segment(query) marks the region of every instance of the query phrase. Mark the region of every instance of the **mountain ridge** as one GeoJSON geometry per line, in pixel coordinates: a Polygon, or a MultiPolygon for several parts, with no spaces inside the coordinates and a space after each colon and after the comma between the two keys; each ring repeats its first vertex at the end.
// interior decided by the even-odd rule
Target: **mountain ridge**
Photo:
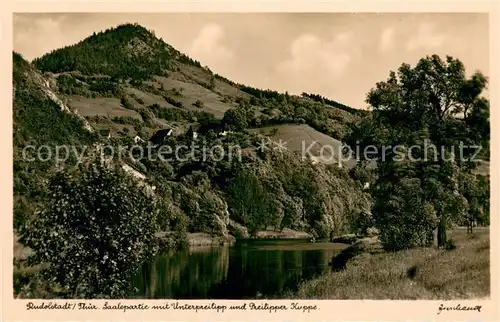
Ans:
{"type": "MultiPolygon", "coordinates": [[[[154,31],[146,29],[138,24],[127,23],[113,27],[92,35],[75,44],[54,50],[31,61],[40,71],[53,73],[72,72],[77,71],[87,75],[102,73],[111,77],[130,77],[144,80],[154,75],[161,76],[179,71],[180,67],[191,66],[206,74],[204,82],[203,86],[212,87],[215,80],[233,86],[243,92],[258,98],[273,98],[283,94],[269,89],[263,90],[237,83],[213,72],[207,67],[202,67],[200,62],[189,57],[155,36],[154,31]],[[129,63],[133,56],[140,57],[133,64],[129,63]],[[115,50],[115,54],[109,54],[110,50],[115,50]],[[88,59],[86,65],[81,61],[88,59]]],[[[302,97],[319,101],[326,100],[327,105],[354,113],[364,113],[363,110],[358,110],[314,94],[303,93],[302,97]]]]}

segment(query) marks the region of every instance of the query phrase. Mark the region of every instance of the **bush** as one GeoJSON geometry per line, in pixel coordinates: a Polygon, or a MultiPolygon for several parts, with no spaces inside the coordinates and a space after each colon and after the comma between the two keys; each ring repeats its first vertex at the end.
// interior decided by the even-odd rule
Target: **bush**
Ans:
{"type": "Polygon", "coordinates": [[[397,191],[389,198],[377,198],[375,202],[373,214],[376,227],[380,230],[380,239],[384,248],[391,251],[401,250],[417,246],[429,246],[433,241],[433,233],[438,223],[438,219],[434,206],[422,199],[423,193],[418,179],[406,179],[399,182],[397,191]]]}
{"type": "Polygon", "coordinates": [[[172,105],[176,107],[181,108],[183,107],[183,103],[172,98],[168,96],[164,96],[165,101],[172,105]]]}
{"type": "Polygon", "coordinates": [[[136,126],[136,125],[140,125],[141,121],[138,119],[133,117],[127,116],[118,116],[120,117],[115,117],[111,120],[115,123],[122,124],[128,124],[136,126]]]}
{"type": "Polygon", "coordinates": [[[204,107],[204,103],[200,100],[198,100],[193,104],[195,107],[202,108],[204,107]]]}
{"type": "Polygon", "coordinates": [[[130,109],[134,109],[134,108],[133,104],[126,98],[124,97],[122,98],[121,99],[121,103],[124,108],[130,109]]]}
{"type": "Polygon", "coordinates": [[[372,228],[374,224],[373,215],[369,212],[364,211],[357,213],[354,215],[349,217],[349,221],[350,227],[351,232],[354,233],[361,235],[368,235],[368,230],[372,228]]]}
{"type": "Polygon", "coordinates": [[[155,250],[154,234],[156,230],[156,221],[158,210],[155,198],[138,185],[119,168],[115,169],[100,165],[84,165],[76,173],[60,172],[51,178],[49,186],[50,197],[47,201],[45,211],[28,223],[21,235],[21,242],[34,250],[33,264],[50,264],[42,272],[43,278],[48,285],[53,285],[59,289],[61,294],[55,294],[68,298],[122,298],[131,291],[130,281],[142,262],[150,257],[155,250]]]}

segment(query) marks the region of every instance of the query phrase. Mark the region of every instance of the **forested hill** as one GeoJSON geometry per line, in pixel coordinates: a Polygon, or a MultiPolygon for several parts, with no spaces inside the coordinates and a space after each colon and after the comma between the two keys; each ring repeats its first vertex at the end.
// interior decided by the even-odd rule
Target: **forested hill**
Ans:
{"type": "Polygon", "coordinates": [[[138,25],[125,24],[102,32],[96,33],[74,45],[55,50],[33,61],[34,65],[41,70],[56,73],[78,71],[86,75],[106,75],[119,79],[147,79],[154,75],[162,75],[168,70],[172,70],[175,62],[186,63],[194,66],[201,67],[199,63],[190,59],[161,40],[156,38],[153,33],[138,25]]]}
{"type": "Polygon", "coordinates": [[[221,119],[227,110],[239,106],[244,106],[248,117],[248,126],[253,127],[286,123],[305,123],[317,130],[340,140],[351,131],[350,125],[359,120],[361,112],[332,100],[318,100],[318,95],[293,96],[271,90],[263,90],[236,83],[212,72],[208,67],[202,67],[199,62],[178,51],[138,24],[125,24],[102,32],[96,33],[74,45],[55,50],[33,61],[34,66],[47,76],[56,80],[59,93],[67,96],[68,104],[87,117],[104,116],[109,120],[94,120],[94,123],[106,123],[103,127],[112,127],[112,118],[121,116],[153,121],[140,127],[149,135],[158,127],[177,126],[172,122],[183,121],[191,121],[195,118],[210,118],[221,119]],[[91,106],[100,105],[99,110],[91,106]]]}
{"type": "MultiPolygon", "coordinates": [[[[74,45],[55,50],[29,63],[15,53],[14,75],[22,75],[23,79],[39,79],[36,84],[38,91],[15,79],[14,130],[16,149],[20,151],[29,143],[55,145],[63,143],[94,146],[95,142],[116,145],[144,144],[160,129],[173,129],[169,144],[191,144],[190,128],[198,128],[198,140],[210,146],[240,146],[244,151],[242,160],[173,160],[165,162],[124,157],[116,164],[131,171],[150,186],[155,186],[165,214],[158,222],[158,232],[196,233],[201,232],[217,236],[247,236],[266,229],[305,231],[313,235],[326,236],[333,230],[339,234],[351,230],[356,217],[369,211],[369,195],[362,191],[362,180],[351,177],[345,169],[339,169],[336,162],[332,165],[317,164],[298,155],[301,144],[291,145],[284,151],[258,151],[259,144],[264,138],[297,139],[318,137],[322,143],[337,146],[361,117],[343,106],[339,108],[329,101],[259,89],[235,83],[213,72],[155,37],[154,33],[138,25],[126,24],[93,35],[74,45]],[[30,106],[31,112],[26,112],[27,102],[22,92],[38,97],[30,106]],[[217,133],[228,130],[229,135],[222,137],[217,133]],[[51,98],[38,93],[51,92],[51,98]],[[137,135],[142,141],[133,142],[137,135]]],[[[43,206],[46,183],[57,170],[74,171],[75,160],[62,164],[28,162],[15,154],[16,229],[23,229],[26,220],[43,206]]]]}

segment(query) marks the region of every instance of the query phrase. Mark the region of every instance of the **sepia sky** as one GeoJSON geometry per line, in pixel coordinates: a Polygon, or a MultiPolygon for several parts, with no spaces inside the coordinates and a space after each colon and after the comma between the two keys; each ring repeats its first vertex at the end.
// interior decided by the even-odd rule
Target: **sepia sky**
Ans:
{"type": "Polygon", "coordinates": [[[59,14],[15,14],[14,19],[14,49],[30,60],[54,49],[73,44],[96,32],[127,22],[136,22],[155,32],[156,36],[205,65],[215,72],[237,82],[256,87],[299,94],[303,92],[316,93],[357,108],[366,108],[365,95],[375,83],[386,79],[390,70],[395,70],[404,62],[413,65],[421,58],[429,54],[449,55],[458,58],[465,64],[468,74],[478,70],[489,76],[488,18],[487,14],[472,14],[456,13],[452,14],[390,13],[385,14],[367,13],[359,14],[337,13],[226,13],[222,14],[200,13],[133,14],[125,13],[75,13],[59,14]]]}

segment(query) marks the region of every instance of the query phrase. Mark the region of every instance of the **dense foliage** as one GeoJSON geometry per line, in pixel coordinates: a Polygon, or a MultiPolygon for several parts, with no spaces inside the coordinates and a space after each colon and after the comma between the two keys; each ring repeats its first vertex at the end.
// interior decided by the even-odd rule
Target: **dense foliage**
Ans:
{"type": "Polygon", "coordinates": [[[256,160],[252,163],[238,169],[234,178],[230,180],[226,190],[229,205],[235,218],[246,224],[251,232],[271,228],[278,230],[286,228],[311,231],[315,236],[326,237],[333,233],[337,235],[348,232],[358,218],[370,209],[370,200],[368,195],[362,192],[361,185],[350,178],[346,171],[335,166],[314,165],[292,153],[283,153],[270,152],[263,155],[264,159],[256,160]]]}
{"type": "MultiPolygon", "coordinates": [[[[42,201],[45,191],[42,183],[56,167],[55,153],[55,146],[70,146],[79,151],[83,145],[93,143],[96,139],[96,135],[85,129],[83,121],[75,115],[62,110],[58,104],[49,98],[43,86],[43,81],[19,54],[13,52],[13,86],[15,90],[13,100],[13,157],[14,179],[14,227],[19,228],[27,217],[34,212],[36,204],[42,201]]],[[[77,161],[69,153],[67,163],[73,164],[77,161]]]]}
{"type": "MultiPolygon", "coordinates": [[[[353,131],[352,143],[355,139],[364,148],[370,146],[377,149],[378,176],[373,192],[374,201],[373,214],[385,247],[389,249],[398,249],[432,243],[432,231],[438,228],[437,241],[439,247],[446,243],[446,227],[453,223],[463,222],[464,218],[478,216],[477,198],[474,193],[459,189],[459,177],[464,182],[475,182],[471,170],[479,164],[475,149],[464,149],[460,151],[460,146],[483,145],[489,141],[489,120],[488,101],[480,95],[487,83],[486,78],[477,71],[469,80],[465,76],[465,68],[459,60],[449,57],[444,61],[437,55],[422,58],[415,67],[403,63],[397,73],[391,72],[387,81],[378,83],[368,94],[367,102],[373,107],[372,119],[361,122],[357,130],[353,131]],[[381,152],[383,146],[390,146],[389,152],[381,152]]],[[[483,189],[488,185],[483,183],[483,189]]]]}
{"type": "Polygon", "coordinates": [[[173,64],[177,59],[181,62],[195,65],[199,64],[176,50],[155,37],[153,33],[137,24],[123,24],[114,28],[110,28],[102,32],[96,33],[74,45],[55,50],[33,61],[34,65],[40,70],[58,73],[72,71],[78,71],[86,75],[102,74],[120,79],[147,80],[153,75],[163,75],[169,70],[174,69],[173,64]]]}
{"type": "Polygon", "coordinates": [[[34,250],[35,254],[30,259],[33,264],[51,263],[41,272],[48,282],[59,290],[59,296],[70,298],[121,298],[131,291],[129,282],[141,263],[155,252],[154,234],[157,230],[156,223],[160,210],[155,199],[144,187],[140,187],[121,171],[96,163],[86,166],[73,173],[64,172],[56,174],[49,183],[49,201],[45,210],[31,219],[21,233],[21,241],[34,250]]]}

